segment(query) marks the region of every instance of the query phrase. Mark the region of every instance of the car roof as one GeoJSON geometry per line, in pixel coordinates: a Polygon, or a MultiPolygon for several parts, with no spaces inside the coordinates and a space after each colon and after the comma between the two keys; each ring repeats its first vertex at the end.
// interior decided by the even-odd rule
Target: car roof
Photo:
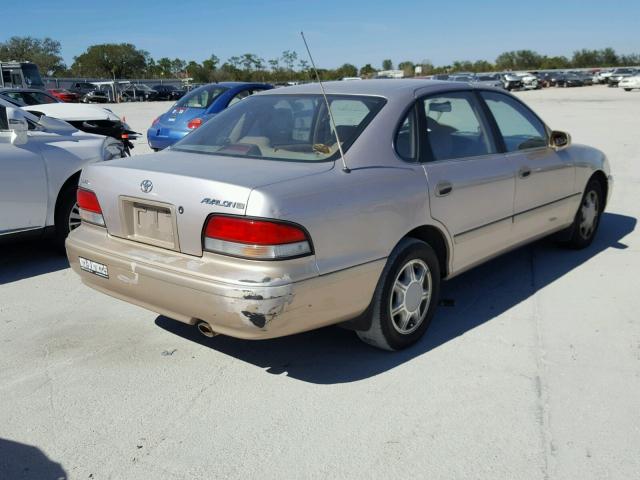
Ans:
{"type": "MultiPolygon", "coordinates": [[[[472,88],[469,83],[418,79],[374,79],[357,82],[331,81],[322,83],[327,94],[350,95],[362,95],[379,96],[389,99],[404,98],[415,95],[418,90],[422,94],[450,89],[463,88],[467,89],[472,88]]],[[[321,93],[318,83],[305,84],[286,87],[261,92],[257,95],[300,94],[317,94],[321,93]]]]}

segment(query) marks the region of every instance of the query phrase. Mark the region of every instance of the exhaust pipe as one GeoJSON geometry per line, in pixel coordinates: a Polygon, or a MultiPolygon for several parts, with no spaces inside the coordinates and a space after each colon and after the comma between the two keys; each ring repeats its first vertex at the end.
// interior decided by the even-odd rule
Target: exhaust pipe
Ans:
{"type": "Polygon", "coordinates": [[[210,338],[214,337],[214,336],[218,335],[210,326],[207,322],[201,321],[199,321],[196,325],[197,330],[204,336],[210,338]]]}

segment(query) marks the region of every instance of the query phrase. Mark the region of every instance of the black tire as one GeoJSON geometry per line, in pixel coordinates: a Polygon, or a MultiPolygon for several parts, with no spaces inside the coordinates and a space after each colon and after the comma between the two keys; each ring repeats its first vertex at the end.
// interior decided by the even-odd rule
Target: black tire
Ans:
{"type": "Polygon", "coordinates": [[[56,248],[63,252],[65,251],[65,241],[71,229],[70,226],[70,217],[75,208],[77,210],[76,199],[77,185],[71,184],[63,189],[60,194],[59,201],[55,214],[55,237],[54,239],[56,248]]]}
{"type": "Polygon", "coordinates": [[[587,184],[579,207],[574,219],[571,229],[572,233],[570,239],[564,244],[570,248],[581,249],[588,247],[592,242],[597,232],[604,207],[603,187],[597,179],[592,178],[587,184]],[[596,210],[592,228],[588,229],[582,225],[585,218],[584,211],[587,207],[590,200],[596,197],[596,210]]]}
{"type": "Polygon", "coordinates": [[[401,350],[417,342],[424,334],[429,326],[438,304],[440,288],[440,270],[438,258],[433,250],[427,243],[411,238],[405,238],[398,244],[389,257],[378,282],[370,308],[369,329],[356,332],[359,338],[365,342],[378,348],[391,351],[401,350]],[[391,307],[394,297],[394,285],[399,276],[408,268],[413,268],[414,262],[418,266],[424,264],[428,267],[428,274],[421,283],[423,289],[425,284],[429,285],[430,293],[429,300],[421,300],[417,307],[418,316],[422,319],[415,319],[413,327],[409,320],[407,326],[408,333],[401,333],[391,314],[391,307]],[[426,314],[419,314],[425,310],[426,314]]]}
{"type": "Polygon", "coordinates": [[[624,91],[629,92],[633,89],[630,88],[624,88],[624,91]]]}

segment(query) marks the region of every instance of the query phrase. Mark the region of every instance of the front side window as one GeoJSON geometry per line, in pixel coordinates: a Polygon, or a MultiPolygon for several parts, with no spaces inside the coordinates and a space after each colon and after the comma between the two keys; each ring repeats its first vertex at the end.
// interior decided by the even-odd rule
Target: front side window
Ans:
{"type": "Polygon", "coordinates": [[[484,99],[496,122],[504,141],[507,152],[511,152],[535,148],[545,147],[548,145],[546,129],[544,125],[529,109],[519,102],[506,95],[494,92],[483,91],[479,93],[484,99]]]}
{"type": "MultiPolygon", "coordinates": [[[[313,161],[333,160],[338,156],[338,145],[335,132],[322,96],[309,94],[266,95],[251,96],[231,108],[225,110],[177,143],[172,148],[176,150],[239,157],[248,157],[275,160],[313,161]]],[[[384,104],[384,99],[378,97],[330,95],[328,99],[335,122],[335,129],[344,151],[349,147],[384,104]]]]}
{"type": "Polygon", "coordinates": [[[479,106],[471,94],[464,92],[455,92],[424,99],[424,111],[426,122],[426,139],[432,153],[433,160],[455,159],[485,155],[497,152],[490,132],[483,119],[479,106]]]}

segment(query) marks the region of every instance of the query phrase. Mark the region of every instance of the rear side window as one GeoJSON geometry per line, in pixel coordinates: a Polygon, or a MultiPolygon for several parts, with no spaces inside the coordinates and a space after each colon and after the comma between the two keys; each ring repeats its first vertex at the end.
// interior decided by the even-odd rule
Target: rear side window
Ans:
{"type": "Polygon", "coordinates": [[[228,89],[226,87],[222,87],[214,84],[193,90],[178,101],[176,105],[177,107],[198,108],[208,108],[214,101],[217,98],[228,89]]]}
{"type": "Polygon", "coordinates": [[[415,161],[417,158],[416,132],[417,126],[415,108],[412,108],[401,124],[396,134],[394,141],[395,150],[399,157],[407,161],[415,161]]]}
{"type": "Polygon", "coordinates": [[[496,122],[505,144],[507,152],[511,152],[528,149],[545,147],[548,145],[546,129],[544,125],[529,109],[519,102],[506,95],[494,92],[483,91],[479,93],[484,99],[496,122]]]}
{"type": "Polygon", "coordinates": [[[424,99],[424,111],[426,122],[426,132],[421,133],[426,136],[434,160],[454,159],[479,156],[490,154],[497,152],[492,136],[485,122],[475,99],[468,92],[454,92],[424,99]]]}

